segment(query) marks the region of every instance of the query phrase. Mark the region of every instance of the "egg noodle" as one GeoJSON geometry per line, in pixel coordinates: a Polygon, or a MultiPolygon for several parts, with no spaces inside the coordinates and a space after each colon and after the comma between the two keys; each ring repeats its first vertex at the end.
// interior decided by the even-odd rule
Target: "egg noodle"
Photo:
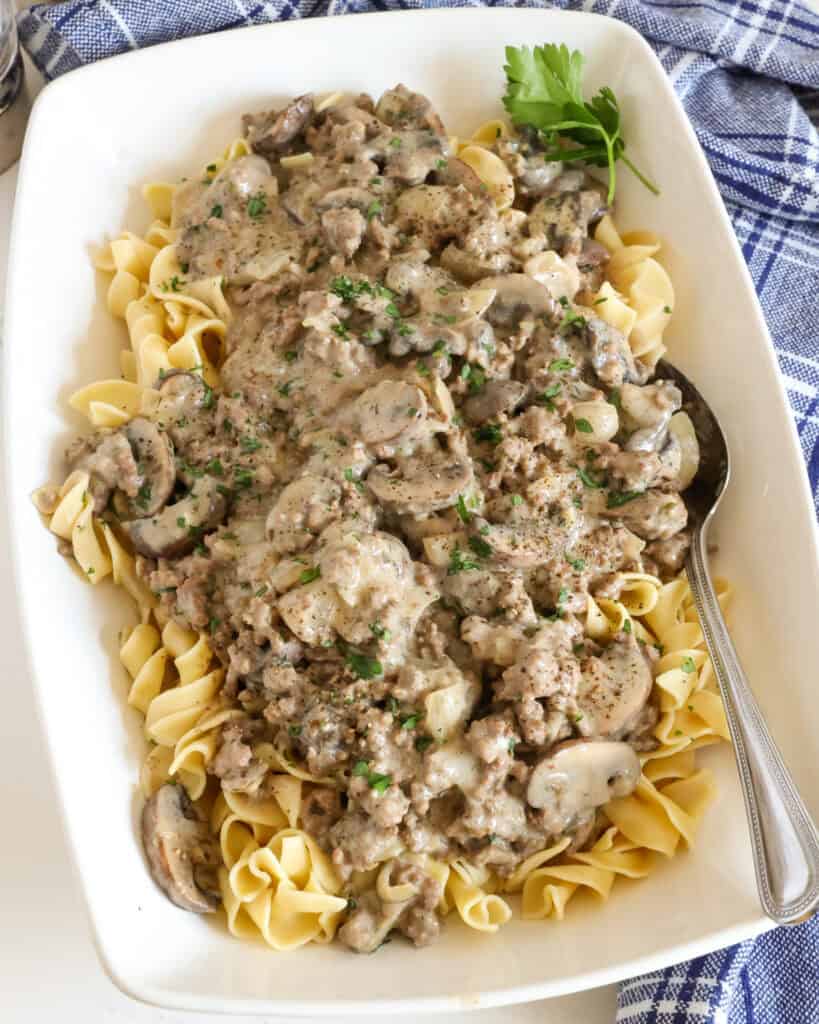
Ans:
{"type": "MultiPolygon", "coordinates": [[[[110,576],[135,601],[139,622],[121,638],[120,658],[131,680],[127,702],[143,716],[148,751],[140,781],[146,798],[168,780],[179,782],[207,816],[221,847],[220,887],[228,928],[237,938],[261,937],[271,948],[283,950],[332,941],[348,902],[329,857],[299,825],[302,800],[317,779],[269,743],[254,751],[275,770],[269,797],[261,799],[225,790],[215,793],[206,769],[217,751],[220,727],[244,714],[239,702],[222,696],[224,670],[216,661],[208,639],[171,622],[135,571],[134,557],[91,508],[88,472],[74,471],[57,491],[44,488],[36,498],[51,531],[68,544],[84,577],[95,586],[110,576]]],[[[660,709],[655,749],[640,755],[642,774],[634,794],[611,801],[603,809],[608,825],[590,849],[566,854],[569,837],[529,857],[505,878],[460,859],[447,864],[395,849],[378,869],[353,875],[352,889],[375,882],[380,899],[387,904],[408,898],[401,885],[392,883],[391,866],[397,854],[420,865],[443,885],[440,914],[456,913],[470,929],[496,933],[513,915],[506,895],[519,893],[522,917],[562,919],[574,894],[584,889],[606,900],[617,877],[644,878],[662,862],[694,844],[697,826],[715,790],[710,771],[697,767],[696,750],[728,738],[726,719],[685,575],[665,584],[649,574],[624,573],[620,600],[587,598],[586,632],[602,641],[625,629],[661,652],[654,666],[654,697],[660,709]]],[[[130,345],[121,354],[122,378],[95,381],[72,395],[69,403],[96,427],[116,428],[153,406],[157,396],[151,384],[173,369],[199,371],[208,385],[217,387],[230,311],[218,277],[190,281],[178,260],[171,211],[175,185],[157,182],[142,189],[155,219],[142,238],[126,231],[101,252],[95,265],[111,277],[106,299],[109,312],[126,323],[130,345]]],[[[619,233],[609,215],[602,218],[594,236],[611,254],[595,312],[627,337],[635,357],[652,368],[665,350],[662,338],[674,305],[671,281],[657,258],[661,241],[649,232],[619,233]]],[[[477,173],[500,210],[512,204],[515,190],[507,166],[486,146],[511,132],[503,121],[489,121],[468,140],[450,139],[454,152],[477,173]]],[[[241,138],[202,171],[207,179],[250,149],[241,138]]],[[[728,585],[716,581],[722,607],[731,599],[728,585]]],[[[561,257],[548,252],[554,270],[561,257]]]]}

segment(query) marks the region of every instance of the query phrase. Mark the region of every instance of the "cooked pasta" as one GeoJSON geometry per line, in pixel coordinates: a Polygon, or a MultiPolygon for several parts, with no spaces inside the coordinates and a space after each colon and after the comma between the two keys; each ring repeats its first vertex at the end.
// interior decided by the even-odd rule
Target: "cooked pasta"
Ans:
{"type": "Polygon", "coordinates": [[[69,399],[97,431],[69,449],[66,482],[34,496],[51,532],[91,583],[110,577],[133,598],[137,615],[118,652],[129,679],[128,703],[145,721],[143,842],[156,883],[178,906],[201,913],[221,907],[231,933],[283,951],[338,938],[355,951],[373,951],[396,929],[420,945],[432,940],[447,915],[488,936],[502,929],[518,905],[524,918],[562,920],[578,891],[607,900],[618,877],[643,878],[693,841],[714,787],[694,752],[728,737],[725,717],[685,576],[686,508],[680,494],[696,476],[700,449],[671,382],[652,380],[675,299],[655,235],[618,232],[596,184],[575,164],[546,163],[538,142],[495,119],[465,141],[448,135],[428,100],[398,85],[374,104],[366,97],[299,97],[282,110],[245,117],[245,134],[189,181],[148,183],[142,191],[154,220],[143,238],[126,231],[100,252],[95,265],[108,276],[107,309],[128,327],[120,379],[93,381],[69,399]]]}

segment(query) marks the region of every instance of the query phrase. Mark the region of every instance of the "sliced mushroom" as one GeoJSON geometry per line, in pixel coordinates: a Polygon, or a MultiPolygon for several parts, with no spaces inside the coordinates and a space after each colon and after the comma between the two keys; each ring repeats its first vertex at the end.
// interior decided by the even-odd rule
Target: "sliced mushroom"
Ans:
{"type": "Polygon", "coordinates": [[[89,490],[95,513],[100,514],[105,510],[113,490],[119,488],[131,497],[136,497],[142,481],[133,451],[122,431],[106,434],[97,434],[76,440],[66,452],[66,460],[71,470],[83,470],[89,473],[89,490]]]}
{"type": "Polygon", "coordinates": [[[185,371],[172,371],[162,377],[158,384],[160,399],[154,414],[155,419],[167,433],[175,445],[183,447],[202,431],[202,412],[214,406],[213,395],[202,379],[201,375],[185,371]]]}
{"type": "Polygon", "coordinates": [[[669,493],[658,490],[649,490],[644,494],[630,500],[619,506],[602,508],[599,514],[612,518],[618,518],[634,533],[646,540],[659,540],[668,539],[686,526],[688,517],[687,509],[681,497],[675,492],[669,493]]]}
{"type": "Polygon", "coordinates": [[[525,274],[510,274],[501,276],[486,278],[479,282],[480,289],[495,289],[496,295],[486,314],[488,320],[493,324],[513,326],[526,317],[535,318],[553,314],[556,304],[548,289],[542,284],[525,274]]]}
{"type": "Polygon", "coordinates": [[[242,121],[246,137],[254,151],[266,156],[275,157],[288,147],[305,129],[312,118],[314,107],[312,94],[306,94],[295,99],[280,111],[271,111],[255,115],[244,115],[242,121]]]}
{"type": "Polygon", "coordinates": [[[165,783],[145,804],[142,814],[142,840],[152,877],[171,901],[181,908],[196,913],[210,913],[217,909],[221,901],[216,873],[221,860],[217,838],[210,833],[207,823],[200,818],[182,786],[165,783]]]}
{"type": "Polygon", "coordinates": [[[479,393],[467,399],[463,407],[463,413],[467,422],[471,424],[479,424],[496,419],[502,414],[510,413],[524,401],[527,393],[527,386],[517,381],[507,380],[494,380],[488,382],[479,393]]]}
{"type": "Polygon", "coordinates": [[[440,136],[446,135],[444,125],[428,98],[422,94],[411,91],[402,83],[382,94],[375,108],[375,114],[383,122],[398,129],[403,129],[416,127],[430,130],[440,136]]]}
{"type": "Polygon", "coordinates": [[[197,479],[188,495],[174,504],[166,506],[159,514],[148,518],[133,520],[122,524],[129,536],[136,551],[148,557],[159,558],[177,558],[188,553],[199,543],[204,532],[215,527],[224,519],[227,509],[227,501],[216,480],[208,476],[197,479]]]}
{"type": "MultiPolygon", "coordinates": [[[[529,215],[530,234],[534,237],[545,235],[549,248],[556,250],[562,255],[579,253],[588,232],[588,227],[603,215],[607,208],[599,193],[593,190],[561,191],[539,200],[529,215]]],[[[560,187],[561,182],[558,178],[552,188],[560,187]]]]}
{"type": "Polygon", "coordinates": [[[441,254],[440,261],[442,266],[457,278],[471,284],[479,282],[490,275],[503,273],[511,264],[510,254],[503,252],[492,253],[467,251],[452,243],[445,247],[441,254]]]}
{"type": "Polygon", "coordinates": [[[129,496],[121,491],[115,492],[114,507],[121,519],[142,518],[155,515],[165,504],[173,491],[176,476],[172,445],[167,435],[152,422],[142,417],[137,417],[124,426],[123,431],[132,451],[143,481],[136,496],[129,496]]]}
{"type": "Polygon", "coordinates": [[[347,207],[354,208],[365,214],[375,199],[373,194],[362,188],[355,186],[348,186],[329,191],[315,203],[316,210],[321,213],[331,209],[337,209],[347,207]]]}
{"type": "Polygon", "coordinates": [[[613,640],[600,656],[587,659],[582,665],[582,680],[577,701],[583,714],[583,732],[588,735],[611,736],[625,732],[645,705],[652,688],[653,680],[650,666],[634,636],[628,634],[625,639],[613,640]]]}
{"type": "Polygon", "coordinates": [[[549,756],[538,763],[531,774],[527,790],[527,803],[539,810],[545,826],[555,835],[564,833],[589,812],[608,803],[611,799],[628,795],[635,789],[640,776],[640,762],[635,752],[628,744],[619,742],[584,742],[570,741],[556,746],[549,756]]]}
{"type": "Polygon", "coordinates": [[[444,318],[448,324],[477,318],[483,315],[494,299],[496,294],[494,289],[474,289],[464,290],[457,288],[436,287],[422,291],[419,296],[419,303],[422,311],[440,319],[444,318]]]}
{"type": "Polygon", "coordinates": [[[419,514],[433,512],[453,505],[457,499],[471,484],[473,479],[471,462],[469,458],[458,453],[441,451],[433,454],[420,453],[411,457],[396,459],[396,467],[392,470],[382,464],[376,465],[367,477],[366,483],[378,500],[384,505],[399,513],[419,514]]]}
{"type": "MultiPolygon", "coordinates": [[[[567,527],[558,525],[547,519],[543,522],[531,520],[518,523],[493,525],[481,538],[491,547],[491,563],[510,569],[530,569],[549,562],[557,557],[573,543],[576,534],[567,527]]],[[[476,527],[480,528],[481,520],[475,520],[476,527]]]]}
{"type": "Polygon", "coordinates": [[[593,370],[600,381],[608,387],[620,387],[626,382],[637,382],[641,378],[627,340],[619,330],[597,317],[587,317],[583,331],[583,336],[589,348],[593,370]]]}
{"type": "Polygon", "coordinates": [[[297,552],[311,544],[322,530],[341,515],[341,486],[330,478],[308,474],[291,482],[284,488],[268,515],[265,526],[266,532],[274,550],[280,553],[297,552]]]}
{"type": "Polygon", "coordinates": [[[365,445],[395,445],[417,432],[419,426],[426,420],[428,409],[426,396],[419,387],[403,381],[385,380],[363,392],[353,404],[349,414],[352,429],[365,445]]]}
{"type": "Polygon", "coordinates": [[[625,426],[633,431],[625,446],[628,451],[657,451],[664,446],[671,417],[680,407],[682,399],[680,390],[670,381],[657,381],[651,384],[640,387],[630,384],[624,385],[621,391],[621,407],[625,415],[625,426]]]}
{"type": "Polygon", "coordinates": [[[405,258],[400,256],[391,260],[386,272],[385,281],[388,288],[402,296],[410,296],[417,298],[422,292],[439,288],[450,288],[454,289],[458,287],[450,276],[444,271],[423,261],[423,257],[429,258],[428,252],[420,255],[410,255],[405,258]]]}

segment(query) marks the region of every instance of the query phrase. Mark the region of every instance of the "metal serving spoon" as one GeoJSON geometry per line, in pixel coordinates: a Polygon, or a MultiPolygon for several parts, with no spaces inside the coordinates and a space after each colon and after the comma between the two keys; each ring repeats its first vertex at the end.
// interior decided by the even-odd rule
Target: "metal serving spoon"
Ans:
{"type": "Polygon", "coordinates": [[[707,531],[730,477],[730,461],[726,439],[712,410],[692,383],[676,368],[663,359],[657,365],[657,378],[673,380],[683,395],[683,408],[692,420],[700,447],[700,465],[695,480],[685,493],[693,539],[685,567],[705,639],[721,692],[740,776],[752,843],[757,884],[763,911],[778,924],[796,923],[819,909],[819,835],[773,740],[749,686],[726,627],[708,571],[707,531]]]}

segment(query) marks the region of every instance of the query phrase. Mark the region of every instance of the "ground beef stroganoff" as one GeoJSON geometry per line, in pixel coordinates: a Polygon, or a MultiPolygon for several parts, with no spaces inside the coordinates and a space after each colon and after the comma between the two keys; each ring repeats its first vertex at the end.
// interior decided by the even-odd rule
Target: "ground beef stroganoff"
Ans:
{"type": "MultiPolygon", "coordinates": [[[[643,614],[680,573],[688,543],[683,492],[697,468],[696,440],[674,384],[653,377],[659,348],[635,349],[608,309],[626,302],[609,284],[612,226],[604,189],[576,165],[545,160],[536,133],[512,134],[501,125],[467,146],[450,137],[429,99],[400,84],[380,96],[298,97],[283,108],[244,116],[244,140],[229,157],[167,192],[168,220],[151,241],[166,272],[131,295],[126,317],[133,334],[137,316],[194,317],[174,338],[196,334],[198,358],[180,364],[162,349],[152,379],[140,346],[140,407],[71,446],[66,459],[90,529],[143,609],[143,621],[123,647],[153,743],[142,828],[150,872],[172,901],[191,911],[208,912],[224,901],[234,931],[244,910],[273,945],[243,871],[268,854],[283,871],[294,846],[326,901],[308,938],[338,938],[355,951],[372,952],[396,928],[419,946],[438,935],[441,911],[481,890],[486,931],[502,923],[501,896],[555,854],[584,863],[607,843],[625,857],[613,807],[641,790],[641,763],[662,745],[674,756],[664,696],[653,683],[667,651],[643,614]],[[218,287],[225,311],[207,304],[206,287],[218,287]],[[182,692],[211,680],[184,704],[182,692]],[[163,699],[185,720],[177,729],[163,699]]],[[[696,679],[705,657],[699,649],[664,668],[696,679]]],[[[39,492],[38,506],[57,520],[67,498],[65,489],[39,492]]],[[[80,551],[75,516],[62,543],[95,583],[80,551]]]]}

